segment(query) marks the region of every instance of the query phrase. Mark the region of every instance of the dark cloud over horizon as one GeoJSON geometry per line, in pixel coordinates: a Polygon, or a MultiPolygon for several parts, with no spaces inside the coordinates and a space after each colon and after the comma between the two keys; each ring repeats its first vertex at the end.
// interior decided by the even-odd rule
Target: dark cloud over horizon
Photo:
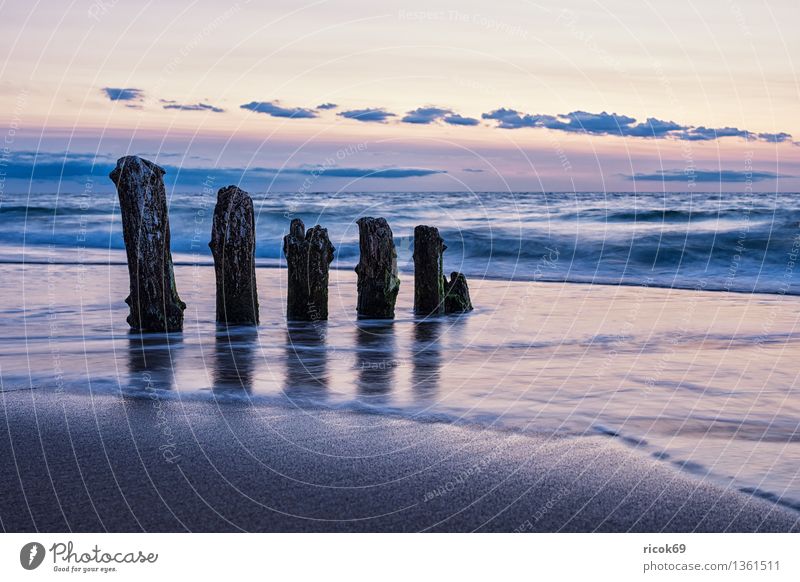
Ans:
{"type": "Polygon", "coordinates": [[[681,170],[671,169],[669,170],[661,170],[650,173],[636,173],[632,175],[623,175],[627,180],[675,182],[714,182],[741,183],[771,180],[782,178],[791,178],[791,176],[765,171],[714,170],[697,169],[693,170],[681,170]]]}
{"type": "MultiPolygon", "coordinates": [[[[255,166],[246,167],[182,166],[159,163],[158,157],[151,159],[167,171],[166,182],[201,182],[211,176],[220,181],[238,181],[244,178],[255,179],[269,179],[281,175],[371,179],[369,178],[397,179],[421,177],[448,173],[444,170],[408,167],[383,167],[369,168],[349,167],[305,166],[282,168],[255,166]]],[[[116,157],[86,153],[18,151],[11,156],[9,165],[5,170],[5,178],[27,180],[58,180],[75,181],[79,179],[105,179],[116,165],[116,157]]],[[[162,157],[175,157],[169,154],[162,157]]]]}

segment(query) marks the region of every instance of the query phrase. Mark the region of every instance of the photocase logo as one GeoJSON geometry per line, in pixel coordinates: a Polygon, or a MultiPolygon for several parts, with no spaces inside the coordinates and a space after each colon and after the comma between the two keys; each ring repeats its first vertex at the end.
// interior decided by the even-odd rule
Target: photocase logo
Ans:
{"type": "Polygon", "coordinates": [[[23,546],[20,552],[20,562],[23,568],[27,570],[33,570],[40,566],[45,557],[45,549],[43,545],[37,542],[30,542],[23,546]]]}

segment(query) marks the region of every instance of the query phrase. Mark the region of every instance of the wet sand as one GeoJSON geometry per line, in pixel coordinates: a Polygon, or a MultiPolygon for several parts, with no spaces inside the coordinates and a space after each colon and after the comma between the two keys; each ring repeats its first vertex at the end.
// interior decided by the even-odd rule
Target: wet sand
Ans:
{"type": "Polygon", "coordinates": [[[81,395],[36,389],[0,393],[3,429],[0,433],[0,521],[3,531],[646,531],[788,531],[800,528],[796,511],[700,480],[601,437],[544,437],[349,412],[283,408],[275,406],[163,399],[155,390],[148,396],[81,395]]]}
{"type": "Polygon", "coordinates": [[[418,319],[413,314],[413,280],[403,279],[394,322],[355,320],[356,290],[355,272],[331,272],[330,321],[286,325],[285,269],[258,269],[262,324],[257,328],[219,329],[214,322],[215,291],[213,267],[175,267],[182,297],[188,305],[183,334],[131,334],[126,320],[127,270],[125,266],[35,265],[0,265],[0,390],[60,390],[75,395],[124,393],[134,396],[152,388],[165,399],[224,400],[244,406],[294,405],[405,416],[413,420],[432,419],[541,434],[604,437],[697,478],[737,490],[746,490],[800,512],[800,400],[797,395],[800,336],[795,315],[800,309],[800,297],[611,286],[472,280],[470,284],[476,310],[465,316],[418,319]],[[78,284],[80,300],[71,292],[78,284]]]}

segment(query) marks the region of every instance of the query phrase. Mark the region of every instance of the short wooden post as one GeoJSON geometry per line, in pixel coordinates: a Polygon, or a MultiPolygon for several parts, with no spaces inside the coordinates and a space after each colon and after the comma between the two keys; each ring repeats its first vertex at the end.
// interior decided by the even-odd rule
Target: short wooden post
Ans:
{"type": "Polygon", "coordinates": [[[248,193],[235,186],[228,186],[219,190],[213,220],[210,246],[214,259],[216,282],[216,319],[218,323],[232,325],[257,325],[259,321],[259,308],[255,270],[255,220],[252,200],[248,193]]]}
{"type": "Polygon", "coordinates": [[[414,310],[416,314],[425,316],[436,315],[444,313],[444,305],[445,289],[443,267],[443,253],[446,248],[437,228],[429,226],[420,225],[415,227],[414,234],[414,249],[413,253],[415,282],[414,293],[414,310]]]}
{"type": "Polygon", "coordinates": [[[466,312],[474,310],[471,302],[469,290],[466,277],[462,274],[458,272],[452,272],[450,282],[445,282],[446,287],[445,306],[445,313],[449,314],[466,312]]]}
{"type": "Polygon", "coordinates": [[[386,319],[393,319],[396,300],[400,284],[397,265],[397,257],[391,229],[384,218],[362,217],[357,222],[359,230],[360,260],[355,269],[358,276],[358,289],[357,312],[359,318],[386,319]]]}
{"type": "Polygon", "coordinates": [[[286,257],[288,270],[287,301],[287,319],[298,321],[320,321],[328,319],[328,300],[329,268],[335,249],[329,239],[327,230],[318,225],[306,231],[304,224],[300,219],[293,219],[290,226],[290,232],[284,238],[283,250],[286,257]]]}

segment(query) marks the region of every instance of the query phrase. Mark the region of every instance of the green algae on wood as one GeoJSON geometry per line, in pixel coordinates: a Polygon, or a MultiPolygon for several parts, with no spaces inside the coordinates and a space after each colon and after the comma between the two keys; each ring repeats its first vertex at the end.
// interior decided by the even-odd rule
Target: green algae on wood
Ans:
{"type": "Polygon", "coordinates": [[[472,311],[473,309],[466,277],[461,273],[453,271],[449,283],[445,280],[442,282],[446,285],[445,306],[445,313],[449,314],[462,313],[472,311]]]}
{"type": "Polygon", "coordinates": [[[384,218],[363,217],[358,220],[360,256],[359,262],[355,269],[358,276],[357,316],[362,319],[393,319],[396,300],[400,284],[397,265],[397,256],[391,229],[384,218]]]}

